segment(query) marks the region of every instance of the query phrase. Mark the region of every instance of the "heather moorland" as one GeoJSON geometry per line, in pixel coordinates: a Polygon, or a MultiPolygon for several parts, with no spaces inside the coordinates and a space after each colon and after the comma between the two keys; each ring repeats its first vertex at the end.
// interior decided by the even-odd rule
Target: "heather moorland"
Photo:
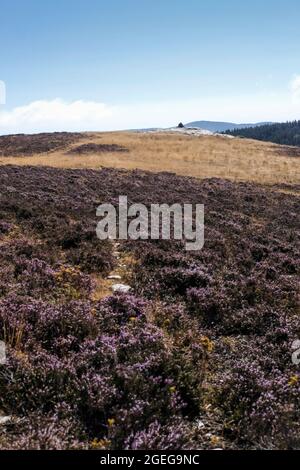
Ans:
{"type": "MultiPolygon", "coordinates": [[[[0,411],[11,418],[0,429],[0,448],[5,449],[191,449],[299,448],[299,367],[292,363],[293,342],[300,337],[299,288],[299,184],[284,182],[266,186],[252,182],[213,178],[198,179],[169,172],[153,173],[141,170],[53,168],[49,167],[4,165],[0,166],[0,340],[5,341],[7,352],[6,364],[0,365],[0,411]],[[118,247],[114,241],[100,241],[95,234],[97,206],[105,201],[117,205],[118,195],[128,195],[128,203],[205,203],[205,245],[201,251],[186,252],[181,241],[152,240],[121,241],[118,247]],[[131,289],[129,293],[109,293],[108,275],[119,270],[131,289]]],[[[126,151],[119,158],[128,158],[126,151]]]]}

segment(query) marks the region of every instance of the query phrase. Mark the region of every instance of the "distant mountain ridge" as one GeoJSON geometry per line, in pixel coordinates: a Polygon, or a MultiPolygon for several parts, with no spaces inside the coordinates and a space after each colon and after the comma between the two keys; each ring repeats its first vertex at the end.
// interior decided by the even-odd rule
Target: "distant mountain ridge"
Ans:
{"type": "Polygon", "coordinates": [[[273,124],[272,122],[251,123],[247,124],[240,124],[228,122],[206,121],[193,121],[195,122],[190,122],[186,124],[185,123],[185,127],[194,127],[199,128],[213,132],[224,132],[228,130],[241,129],[252,127],[255,127],[264,125],[273,124]]]}

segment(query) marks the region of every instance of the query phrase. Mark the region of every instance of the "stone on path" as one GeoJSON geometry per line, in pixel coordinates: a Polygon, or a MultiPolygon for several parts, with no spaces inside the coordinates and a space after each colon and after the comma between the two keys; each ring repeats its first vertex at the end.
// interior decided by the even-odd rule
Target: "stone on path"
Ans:
{"type": "Polygon", "coordinates": [[[12,417],[10,416],[0,416],[0,425],[3,425],[10,421],[11,421],[12,417]]]}
{"type": "Polygon", "coordinates": [[[131,289],[131,287],[127,285],[119,283],[120,284],[113,284],[112,287],[113,292],[119,292],[126,293],[130,291],[131,289]]]}

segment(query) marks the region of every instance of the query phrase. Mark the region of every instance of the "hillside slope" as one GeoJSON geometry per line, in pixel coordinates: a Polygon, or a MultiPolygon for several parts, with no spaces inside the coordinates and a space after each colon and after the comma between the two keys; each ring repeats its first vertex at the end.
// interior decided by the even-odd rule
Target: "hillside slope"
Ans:
{"type": "Polygon", "coordinates": [[[292,364],[292,342],[299,337],[299,198],[256,184],[231,182],[218,179],[202,180],[170,174],[133,171],[0,166],[0,340],[6,341],[7,353],[6,365],[0,365],[0,411],[9,416],[9,424],[0,427],[0,449],[186,449],[299,448],[299,399],[300,395],[299,366],[292,364]],[[116,205],[119,194],[126,194],[132,203],[201,203],[205,204],[205,245],[201,251],[187,252],[180,241],[121,241],[117,249],[126,261],[128,282],[132,289],[129,294],[102,295],[101,285],[118,262],[114,241],[98,241],[95,232],[97,206],[102,202],[116,205]]]}
{"type": "Polygon", "coordinates": [[[29,136],[15,146],[9,143],[6,138],[0,136],[0,164],[35,165],[43,165],[64,168],[94,168],[109,167],[131,169],[137,168],[150,171],[171,171],[181,175],[194,176],[199,178],[218,177],[238,181],[253,181],[261,183],[298,183],[300,179],[300,149],[244,139],[230,139],[219,136],[196,136],[161,131],[156,133],[119,132],[105,133],[84,133],[75,136],[75,141],[70,142],[70,137],[64,140],[63,148],[57,148],[57,136],[48,133],[48,138],[36,136],[29,136]],[[30,155],[30,139],[33,139],[32,155],[30,155]]]}

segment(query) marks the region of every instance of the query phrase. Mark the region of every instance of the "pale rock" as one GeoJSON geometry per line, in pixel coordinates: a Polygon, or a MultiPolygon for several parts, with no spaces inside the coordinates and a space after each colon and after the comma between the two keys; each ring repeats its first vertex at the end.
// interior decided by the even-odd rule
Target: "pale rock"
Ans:
{"type": "Polygon", "coordinates": [[[119,292],[126,293],[130,291],[131,289],[131,287],[127,285],[119,283],[120,284],[116,284],[112,285],[112,288],[113,292],[119,292]]]}
{"type": "Polygon", "coordinates": [[[0,416],[0,425],[2,425],[6,424],[6,423],[11,421],[12,417],[10,416],[0,416]]]}

